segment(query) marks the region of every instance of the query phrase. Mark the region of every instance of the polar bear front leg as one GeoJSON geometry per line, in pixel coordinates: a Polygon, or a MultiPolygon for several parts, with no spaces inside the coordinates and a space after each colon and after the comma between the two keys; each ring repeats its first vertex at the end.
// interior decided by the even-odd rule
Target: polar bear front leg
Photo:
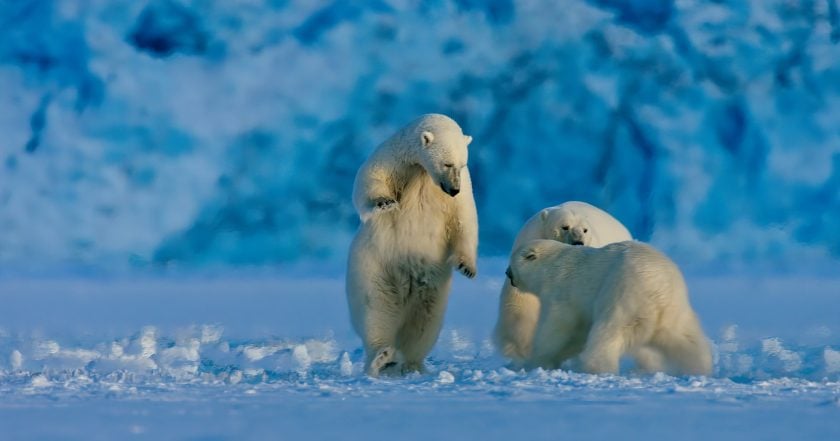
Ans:
{"type": "Polygon", "coordinates": [[[469,278],[473,278],[477,273],[477,259],[478,231],[477,212],[472,192],[471,181],[468,169],[464,168],[461,177],[461,191],[455,198],[456,209],[453,218],[449,221],[452,234],[451,243],[452,255],[449,263],[458,271],[469,278]]]}
{"type": "Polygon", "coordinates": [[[399,201],[397,196],[394,192],[389,173],[386,169],[374,166],[364,170],[358,175],[354,184],[354,192],[353,199],[354,205],[363,223],[376,213],[386,212],[399,209],[399,201]]]}
{"type": "Polygon", "coordinates": [[[518,362],[522,362],[528,358],[531,353],[532,344],[540,313],[540,302],[538,297],[531,293],[521,291],[511,285],[509,280],[505,279],[500,298],[499,315],[494,334],[494,339],[497,347],[504,356],[518,362]]]}
{"type": "Polygon", "coordinates": [[[577,316],[571,311],[559,304],[541,306],[540,316],[534,336],[530,356],[525,365],[530,368],[558,369],[564,361],[576,355],[579,351],[579,345],[575,345],[576,335],[578,331],[579,323],[577,316]]]}

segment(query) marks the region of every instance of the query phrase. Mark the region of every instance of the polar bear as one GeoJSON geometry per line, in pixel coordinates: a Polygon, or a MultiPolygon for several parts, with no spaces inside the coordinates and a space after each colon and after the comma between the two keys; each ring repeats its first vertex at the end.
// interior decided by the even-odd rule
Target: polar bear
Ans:
{"type": "MultiPolygon", "coordinates": [[[[601,247],[608,244],[632,239],[630,233],[622,223],[606,212],[587,203],[576,201],[569,201],[562,204],[544,209],[530,218],[520,231],[514,243],[513,249],[531,240],[538,239],[551,239],[573,245],[584,245],[594,247],[601,247]]],[[[500,297],[499,315],[494,334],[494,341],[502,354],[517,363],[523,362],[528,356],[531,350],[531,343],[539,315],[540,307],[538,296],[513,287],[505,280],[500,297]]]]}
{"type": "Polygon", "coordinates": [[[366,372],[373,377],[383,373],[398,373],[423,370],[423,360],[435,343],[440,331],[449,293],[453,266],[470,279],[475,276],[478,233],[477,215],[467,163],[470,136],[465,136],[456,122],[443,114],[427,114],[409,124],[380,145],[360,168],[354,182],[353,201],[362,223],[350,247],[347,274],[346,291],[352,325],[364,343],[366,372]]]}
{"type": "Polygon", "coordinates": [[[579,370],[590,373],[618,373],[620,356],[626,353],[636,357],[637,367],[646,372],[666,372],[679,375],[709,375],[712,368],[711,350],[698,319],[689,302],[686,285],[679,269],[670,259],[649,245],[634,241],[615,243],[602,248],[578,247],[551,240],[536,240],[524,244],[514,251],[506,274],[512,285],[537,294],[541,303],[541,311],[531,353],[526,362],[527,367],[557,368],[566,360],[578,356],[579,370]]]}

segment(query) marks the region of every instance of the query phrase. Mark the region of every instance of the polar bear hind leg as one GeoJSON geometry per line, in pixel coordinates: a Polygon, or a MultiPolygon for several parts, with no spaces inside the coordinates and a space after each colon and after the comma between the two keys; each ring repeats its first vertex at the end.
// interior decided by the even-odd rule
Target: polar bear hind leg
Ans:
{"type": "Polygon", "coordinates": [[[588,373],[618,373],[622,356],[625,352],[634,353],[650,339],[654,331],[650,320],[645,319],[644,307],[635,301],[633,281],[623,276],[623,271],[614,271],[604,283],[597,297],[608,300],[597,308],[589,331],[584,349],[579,358],[581,370],[588,373]]]}
{"type": "Polygon", "coordinates": [[[413,281],[407,302],[411,303],[397,337],[397,341],[405,360],[401,370],[405,373],[410,372],[425,372],[423,361],[437,341],[442,325],[451,285],[451,272],[443,280],[436,284],[421,284],[413,281]]]}
{"type": "Polygon", "coordinates": [[[372,358],[367,364],[368,366],[367,370],[368,375],[375,377],[383,374],[387,374],[398,368],[397,353],[396,349],[392,346],[386,346],[375,353],[371,352],[374,356],[372,358]]]}
{"type": "MultiPolygon", "coordinates": [[[[365,371],[372,376],[378,376],[384,369],[390,368],[403,358],[397,349],[397,333],[404,317],[400,312],[398,286],[387,278],[361,277],[357,274],[363,274],[351,267],[347,283],[348,295],[351,307],[351,318],[357,334],[362,338],[366,357],[365,362],[365,371]]],[[[359,256],[358,261],[364,261],[363,256],[359,256]]]]}
{"type": "Polygon", "coordinates": [[[626,345],[625,337],[623,334],[622,326],[608,320],[602,320],[595,323],[591,329],[584,349],[580,356],[580,368],[583,372],[595,374],[606,373],[618,373],[620,358],[625,349],[626,345]]]}
{"type": "Polygon", "coordinates": [[[712,357],[710,349],[703,332],[696,317],[692,315],[692,317],[685,319],[683,326],[676,329],[662,329],[657,332],[650,343],[661,351],[664,357],[668,373],[676,375],[710,375],[712,371],[712,357]]]}
{"type": "Polygon", "coordinates": [[[649,346],[642,346],[633,351],[632,357],[635,362],[635,370],[639,373],[646,374],[650,374],[658,372],[665,372],[665,362],[663,354],[656,348],[649,346]]]}
{"type": "Polygon", "coordinates": [[[564,308],[549,306],[542,308],[536,331],[534,336],[533,349],[530,355],[530,359],[526,366],[530,368],[541,367],[545,369],[558,369],[563,362],[580,353],[583,341],[578,332],[580,325],[575,315],[564,308]]]}

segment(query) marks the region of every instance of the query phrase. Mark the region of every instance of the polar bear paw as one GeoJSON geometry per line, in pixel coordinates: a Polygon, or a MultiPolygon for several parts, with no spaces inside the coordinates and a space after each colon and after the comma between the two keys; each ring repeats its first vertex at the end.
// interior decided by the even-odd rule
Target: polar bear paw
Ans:
{"type": "Polygon", "coordinates": [[[466,263],[461,263],[457,268],[462,274],[471,279],[475,277],[477,272],[477,270],[473,266],[465,264],[466,263]]]}
{"type": "Polygon", "coordinates": [[[476,266],[475,264],[470,262],[467,258],[454,256],[450,259],[450,263],[462,274],[467,277],[471,279],[475,277],[477,273],[476,266]]]}
{"type": "Polygon", "coordinates": [[[371,376],[376,377],[388,370],[397,366],[396,356],[396,352],[395,348],[389,346],[379,350],[377,354],[371,362],[367,373],[371,376]]]}

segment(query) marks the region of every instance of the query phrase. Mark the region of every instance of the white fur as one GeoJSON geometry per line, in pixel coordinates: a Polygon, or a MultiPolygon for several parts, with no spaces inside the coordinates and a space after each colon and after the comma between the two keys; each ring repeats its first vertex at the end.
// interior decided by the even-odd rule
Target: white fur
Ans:
{"type": "MultiPolygon", "coordinates": [[[[608,244],[633,239],[623,224],[605,211],[584,202],[570,201],[556,206],[547,208],[532,216],[521,229],[515,241],[513,249],[526,242],[537,239],[551,239],[570,244],[578,242],[591,247],[601,247],[608,244]]],[[[517,362],[523,362],[530,354],[532,341],[540,311],[540,303],[536,295],[513,287],[505,280],[500,297],[499,316],[495,329],[494,338],[497,346],[503,355],[517,362]]]]}
{"type": "Polygon", "coordinates": [[[367,374],[374,376],[386,371],[406,372],[423,369],[423,360],[437,340],[448,298],[453,266],[469,277],[475,276],[478,233],[477,216],[467,164],[470,136],[465,136],[456,122],[444,115],[428,114],[414,121],[380,145],[358,171],[354,185],[354,203],[362,222],[350,249],[346,286],[352,324],[364,343],[367,374]],[[454,196],[449,195],[456,189],[461,191],[454,196]]]}
{"type": "Polygon", "coordinates": [[[680,375],[691,374],[706,375],[711,373],[712,359],[710,348],[699,322],[689,302],[687,289],[681,272],[672,261],[649,245],[633,241],[617,243],[600,248],[578,247],[551,240],[537,240],[526,243],[513,252],[508,273],[513,285],[538,295],[542,306],[530,356],[525,362],[528,367],[558,368],[566,360],[579,356],[577,369],[590,373],[618,373],[620,356],[627,354],[633,356],[641,370],[649,372],[661,371],[680,375]]]}

